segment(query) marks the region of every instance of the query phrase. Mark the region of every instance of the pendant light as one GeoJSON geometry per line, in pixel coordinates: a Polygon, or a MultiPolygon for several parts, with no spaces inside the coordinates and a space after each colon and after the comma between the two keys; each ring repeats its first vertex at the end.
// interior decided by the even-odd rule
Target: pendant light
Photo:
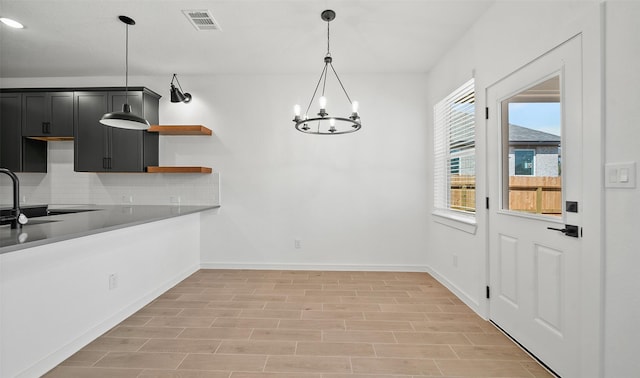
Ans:
{"type": "Polygon", "coordinates": [[[300,105],[294,105],[294,117],[293,121],[297,130],[308,134],[327,135],[335,135],[349,133],[357,131],[361,129],[361,122],[358,110],[359,105],[357,101],[352,101],[332,64],[332,57],[330,51],[330,30],[329,23],[336,18],[336,13],[332,10],[326,10],[321,13],[321,19],[327,22],[327,52],[324,58],[324,69],[323,69],[308,106],[304,115],[301,115],[301,109],[300,105]],[[329,116],[327,109],[327,100],[325,93],[329,68],[330,68],[345,95],[347,100],[351,106],[352,111],[351,115],[344,117],[329,116]],[[310,118],[308,114],[316,96],[321,83],[322,83],[322,91],[318,100],[319,104],[319,111],[316,117],[310,118]]]}
{"type": "Polygon", "coordinates": [[[149,122],[145,119],[136,115],[131,112],[131,107],[128,103],[128,29],[130,25],[135,25],[135,21],[127,16],[119,16],[118,19],[126,25],[126,44],[125,67],[125,103],[121,112],[113,112],[104,114],[100,121],[100,123],[107,126],[125,129],[140,130],[147,130],[150,126],[149,122]]]}

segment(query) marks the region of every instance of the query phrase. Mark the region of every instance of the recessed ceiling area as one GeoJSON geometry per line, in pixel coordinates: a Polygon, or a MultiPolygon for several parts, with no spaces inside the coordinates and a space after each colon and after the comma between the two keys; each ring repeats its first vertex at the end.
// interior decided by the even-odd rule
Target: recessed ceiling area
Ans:
{"type": "Polygon", "coordinates": [[[324,9],[334,9],[338,15],[331,25],[331,47],[335,67],[342,72],[426,72],[449,47],[458,40],[491,5],[495,0],[428,0],[348,1],[288,0],[280,1],[258,0],[187,1],[170,0],[0,0],[0,17],[11,17],[25,25],[24,30],[0,26],[0,78],[122,75],[124,68],[125,31],[117,17],[125,14],[137,22],[129,31],[129,69],[131,75],[166,75],[175,72],[188,75],[231,74],[282,74],[315,72],[322,68],[326,44],[326,24],[319,16],[324,9]],[[208,10],[221,30],[197,31],[182,12],[186,9],[208,10]]]}

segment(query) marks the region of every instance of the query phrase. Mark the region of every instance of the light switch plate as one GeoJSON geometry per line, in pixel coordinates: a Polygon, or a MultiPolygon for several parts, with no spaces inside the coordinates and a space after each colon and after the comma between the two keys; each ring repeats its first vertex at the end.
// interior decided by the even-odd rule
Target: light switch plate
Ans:
{"type": "Polygon", "coordinates": [[[605,165],[605,188],[628,188],[632,189],[636,187],[636,162],[626,162],[624,163],[610,163],[605,165]]]}

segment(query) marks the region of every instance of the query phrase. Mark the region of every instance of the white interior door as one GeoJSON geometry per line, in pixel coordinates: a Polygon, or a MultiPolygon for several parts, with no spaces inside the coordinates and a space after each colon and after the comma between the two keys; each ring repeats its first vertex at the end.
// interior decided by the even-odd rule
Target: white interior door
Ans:
{"type": "Polygon", "coordinates": [[[577,36],[550,51],[487,89],[488,119],[488,177],[490,201],[489,217],[490,279],[490,319],[558,374],[567,377],[577,376],[579,361],[581,234],[582,158],[582,84],[581,37],[577,36]]]}

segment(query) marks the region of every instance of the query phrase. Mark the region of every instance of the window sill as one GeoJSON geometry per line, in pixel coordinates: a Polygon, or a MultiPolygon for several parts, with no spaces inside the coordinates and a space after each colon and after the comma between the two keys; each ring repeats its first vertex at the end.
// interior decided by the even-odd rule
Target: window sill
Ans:
{"type": "Polygon", "coordinates": [[[441,224],[460,230],[467,233],[475,235],[477,227],[477,224],[475,215],[463,214],[458,212],[438,209],[433,211],[432,213],[434,221],[441,224]]]}

